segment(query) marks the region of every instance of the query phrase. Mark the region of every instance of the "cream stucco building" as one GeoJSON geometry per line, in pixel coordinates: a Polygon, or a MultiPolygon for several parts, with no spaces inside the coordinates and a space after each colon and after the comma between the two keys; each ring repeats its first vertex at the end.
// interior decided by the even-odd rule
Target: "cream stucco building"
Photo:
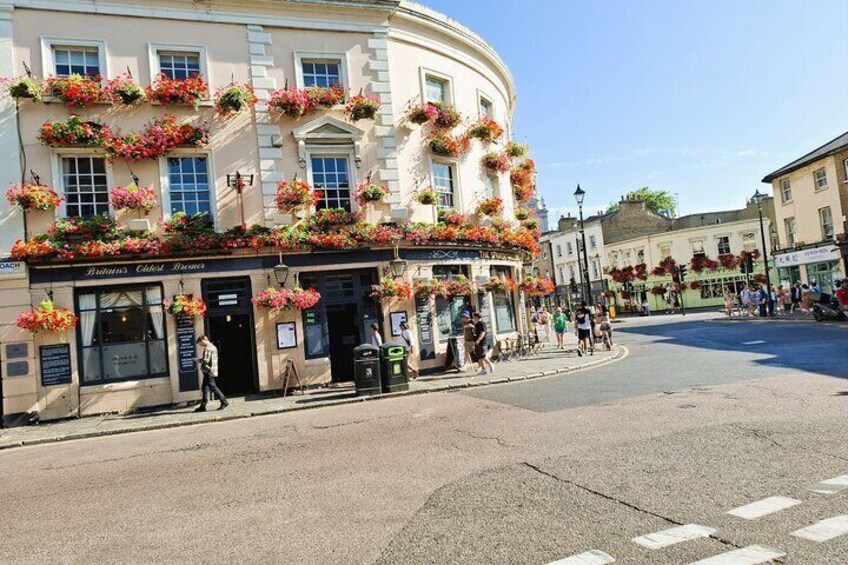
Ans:
{"type": "MultiPolygon", "coordinates": [[[[199,73],[208,80],[208,93],[198,105],[124,107],[106,103],[71,109],[56,101],[37,103],[0,98],[2,185],[17,183],[34,173],[66,198],[57,210],[28,212],[25,225],[29,238],[46,232],[57,219],[103,213],[117,218],[120,227],[148,228],[159,234],[175,212],[207,212],[219,234],[243,225],[270,228],[299,221],[278,212],[274,201],[278,182],[299,177],[324,191],[321,207],[345,207],[375,224],[434,223],[438,207],[471,214],[482,199],[499,196],[503,201],[502,221],[514,222],[516,206],[508,174],[488,174],[479,163],[485,151],[502,150],[510,134],[516,89],[507,66],[485,41],[464,26],[418,4],[392,0],[278,2],[233,0],[208,4],[188,1],[0,0],[0,74],[11,78],[29,69],[37,80],[77,72],[111,79],[127,71],[144,88],[162,73],[175,79],[199,73]],[[65,120],[72,114],[127,134],[169,114],[210,131],[204,147],[179,147],[158,158],[130,162],[108,159],[98,147],[46,147],[37,140],[40,126],[47,120],[65,120]],[[474,140],[459,157],[441,157],[428,149],[425,129],[405,119],[409,106],[437,101],[457,108],[466,127],[486,116],[505,128],[502,140],[489,144],[474,140]],[[335,84],[378,97],[381,106],[373,120],[350,121],[339,104],[296,119],[269,110],[268,99],[281,88],[335,84]],[[133,175],[156,191],[157,207],[147,216],[115,211],[108,201],[109,188],[129,183],[133,175]],[[232,82],[252,85],[259,104],[232,117],[221,117],[212,105],[213,93],[232,82]],[[368,178],[385,186],[389,194],[382,203],[361,208],[352,197],[357,184],[368,178]],[[417,194],[431,185],[439,193],[439,206],[418,204],[417,194]],[[253,180],[240,195],[231,182],[236,177],[253,180]]],[[[0,263],[2,310],[0,325],[3,413],[50,419],[189,401],[198,398],[198,376],[191,366],[192,336],[207,332],[221,349],[223,387],[231,393],[256,393],[281,389],[283,368],[292,361],[308,385],[351,379],[351,347],[365,340],[370,325],[377,321],[386,340],[397,340],[396,321],[410,320],[422,369],[442,368],[449,337],[457,333],[457,314],[464,308],[480,309],[498,339],[517,332],[516,292],[487,292],[482,285],[492,276],[519,277],[526,247],[474,240],[413,242],[403,239],[333,250],[315,244],[308,250],[267,245],[198,252],[61,257],[0,263]],[[369,299],[370,286],[389,276],[391,260],[404,260],[404,282],[463,276],[478,284],[474,292],[450,298],[369,299]],[[273,313],[253,307],[250,296],[275,283],[274,268],[282,261],[291,272],[287,285],[313,286],[323,295],[316,308],[273,313]],[[15,317],[47,296],[81,316],[80,325],[62,335],[29,333],[15,327],[15,317]],[[207,316],[182,325],[163,311],[162,300],[180,293],[203,297],[208,307],[207,316]],[[70,376],[61,374],[62,343],[68,343],[70,376]],[[60,368],[51,376],[46,374],[53,355],[60,368]]],[[[4,200],[0,206],[0,252],[8,256],[14,243],[24,236],[24,214],[4,200]]]]}

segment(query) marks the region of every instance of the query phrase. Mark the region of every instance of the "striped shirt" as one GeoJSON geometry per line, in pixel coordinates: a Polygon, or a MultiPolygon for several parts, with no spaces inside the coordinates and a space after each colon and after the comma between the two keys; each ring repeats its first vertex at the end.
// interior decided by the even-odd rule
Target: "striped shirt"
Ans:
{"type": "Polygon", "coordinates": [[[206,374],[212,377],[218,377],[218,349],[210,342],[205,346],[201,362],[201,370],[206,374]]]}

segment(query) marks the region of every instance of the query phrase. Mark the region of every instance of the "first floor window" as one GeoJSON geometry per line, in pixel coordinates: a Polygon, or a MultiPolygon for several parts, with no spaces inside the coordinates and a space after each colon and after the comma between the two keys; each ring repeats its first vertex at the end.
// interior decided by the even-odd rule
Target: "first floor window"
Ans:
{"type": "Polygon", "coordinates": [[[305,87],[327,87],[341,83],[341,62],[337,59],[304,59],[302,62],[302,74],[305,87]]]}
{"type": "Polygon", "coordinates": [[[212,215],[212,204],[209,180],[208,161],[207,157],[171,157],[167,159],[170,200],[172,213],[183,212],[189,216],[201,213],[212,215]]]}
{"type": "Polygon", "coordinates": [[[317,208],[321,209],[328,208],[342,208],[350,212],[351,204],[351,190],[348,158],[343,156],[313,156],[311,160],[313,187],[322,193],[322,197],[318,204],[317,208]]]}
{"type": "Polygon", "coordinates": [[[645,262],[645,251],[640,249],[637,253],[637,263],[641,264],[645,262]]]}
{"type": "Polygon", "coordinates": [[[825,168],[821,168],[816,170],[813,174],[814,178],[815,190],[817,191],[826,189],[828,185],[827,181],[827,177],[825,168]]]}
{"type": "Polygon", "coordinates": [[[790,202],[792,198],[791,184],[790,179],[787,178],[780,181],[781,199],[783,203],[790,202]]]}
{"type": "Polygon", "coordinates": [[[672,253],[671,250],[671,243],[666,243],[664,244],[660,244],[659,248],[661,260],[670,257],[672,253]]]}
{"type": "Polygon", "coordinates": [[[731,253],[730,241],[728,236],[722,236],[718,238],[717,244],[718,254],[722,255],[731,253]]]}
{"type": "Polygon", "coordinates": [[[693,256],[704,256],[704,240],[695,240],[691,242],[693,256]]]}
{"type": "MultiPolygon", "coordinates": [[[[757,248],[757,244],[756,233],[752,232],[747,232],[742,234],[742,247],[745,252],[754,252],[757,248]]],[[[793,224],[793,232],[794,230],[794,222],[793,224]]]]}
{"type": "Polygon", "coordinates": [[[183,80],[201,73],[200,53],[194,51],[190,52],[170,51],[159,51],[158,54],[160,72],[169,78],[177,80],[183,80]]]}
{"type": "Polygon", "coordinates": [[[162,304],[162,288],[158,284],[138,287],[106,288],[79,291],[77,297],[80,320],[79,345],[81,352],[82,384],[93,384],[132,379],[141,379],[167,375],[167,349],[165,339],[165,322],[162,304]]]}
{"type": "Polygon", "coordinates": [[[109,210],[109,189],[107,180],[105,159],[100,157],[80,156],[67,156],[61,158],[62,174],[62,184],[66,201],[66,216],[71,217],[88,217],[98,214],[107,214],[109,210]]]}
{"type": "Polygon", "coordinates": [[[443,80],[430,76],[426,76],[425,81],[425,102],[441,103],[443,104],[447,102],[447,82],[443,80]]]}
{"type": "Polygon", "coordinates": [[[562,249],[560,245],[556,245],[556,256],[558,257],[562,257],[562,249]]]}
{"type": "Polygon", "coordinates": [[[433,163],[432,170],[433,188],[439,193],[438,208],[452,208],[455,206],[454,197],[454,170],[453,166],[443,163],[433,163]]]}
{"type": "Polygon", "coordinates": [[[794,246],[796,238],[795,227],[795,218],[784,218],[784,225],[786,234],[787,246],[794,246]]]}
{"type": "Polygon", "coordinates": [[[73,74],[91,77],[99,77],[102,73],[100,68],[99,51],[97,47],[77,46],[72,46],[74,47],[54,45],[52,50],[54,65],[53,74],[57,77],[67,77],[73,74]]]}
{"type": "Polygon", "coordinates": [[[596,237],[594,235],[590,235],[589,238],[589,249],[594,251],[597,247],[596,237]]]}
{"type": "Polygon", "coordinates": [[[834,234],[834,229],[832,212],[830,207],[825,207],[820,209],[819,210],[819,214],[822,236],[823,239],[832,239],[834,234]]]}
{"type": "Polygon", "coordinates": [[[482,97],[480,99],[480,105],[479,112],[481,118],[487,118],[494,119],[494,114],[492,102],[487,99],[482,97]]]}

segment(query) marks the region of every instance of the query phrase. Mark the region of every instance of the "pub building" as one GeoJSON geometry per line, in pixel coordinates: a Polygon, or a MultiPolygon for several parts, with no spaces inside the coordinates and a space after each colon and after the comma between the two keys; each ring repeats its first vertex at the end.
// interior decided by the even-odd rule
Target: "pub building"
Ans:
{"type": "Polygon", "coordinates": [[[25,211],[4,199],[0,245],[9,260],[0,263],[0,293],[5,297],[0,332],[2,415],[6,423],[108,413],[199,400],[196,336],[206,333],[220,351],[220,388],[229,396],[279,392],[291,362],[306,387],[352,380],[353,347],[368,340],[370,325],[378,322],[384,341],[400,340],[398,323],[406,319],[415,337],[421,372],[444,370],[449,338],[461,334],[460,312],[480,310],[495,340],[513,338],[520,332],[522,295],[516,289],[485,289],[493,278],[522,280],[522,265],[536,244],[526,237],[537,231],[515,218],[527,195],[514,195],[511,173],[533,164],[509,141],[515,96],[511,74],[497,54],[481,38],[448,17],[408,2],[350,2],[348,7],[322,9],[322,2],[282,2],[272,7],[234,1],[228,8],[181,12],[167,3],[138,17],[137,3],[156,8],[158,1],[118,2],[96,9],[86,2],[71,1],[61,12],[45,7],[15,6],[2,26],[8,45],[0,47],[0,70],[17,75],[25,62],[37,82],[72,74],[103,76],[104,83],[127,70],[141,87],[155,87],[157,76],[176,81],[205,76],[205,92],[196,104],[147,103],[121,108],[117,102],[100,101],[70,108],[51,90],[43,100],[0,100],[6,124],[17,119],[19,128],[8,129],[0,157],[7,184],[26,182],[48,186],[63,199],[50,209],[25,211]],[[119,156],[106,144],[44,143],[44,122],[65,123],[78,114],[82,122],[106,125],[114,136],[141,131],[167,114],[207,132],[208,141],[169,147],[152,158],[119,156]],[[292,89],[342,84],[349,94],[365,93],[380,104],[375,116],[354,121],[341,101],[294,118],[272,106],[286,85],[292,89]],[[362,236],[345,245],[326,244],[334,227],[314,228],[297,246],[273,240],[273,234],[291,234],[323,209],[357,213],[359,232],[385,227],[403,235],[390,241],[362,236]],[[15,325],[22,311],[36,307],[45,299],[78,315],[76,324],[65,331],[31,333],[15,325]],[[461,122],[449,124],[450,135],[464,138],[459,151],[446,155],[429,141],[444,132],[431,122],[417,125],[408,118],[414,107],[456,108],[461,122]],[[433,280],[468,280],[468,293],[372,298],[373,288],[389,279],[419,287],[433,280]],[[321,299],[308,309],[260,309],[251,301],[266,288],[315,288],[321,299]],[[232,83],[252,86],[258,101],[233,115],[221,115],[215,93],[232,83]],[[281,181],[293,185],[299,178],[319,192],[313,205],[282,211],[277,205],[281,181]],[[114,187],[151,187],[155,205],[148,212],[116,208],[114,187]],[[226,244],[209,245],[207,233],[184,232],[180,245],[173,244],[180,219],[203,217],[226,244]],[[205,316],[187,317],[168,313],[168,303],[182,294],[206,302],[205,316]],[[113,218],[85,233],[109,234],[107,240],[72,238],[74,223],[102,217],[113,218]],[[463,136],[472,126],[491,120],[504,130],[492,139],[463,136]],[[387,196],[378,202],[357,201],[359,185],[379,184],[387,196]],[[491,171],[481,163],[492,151],[507,160],[512,170],[491,171]],[[482,203],[498,200],[500,209],[488,215],[477,213],[482,203]],[[262,244],[232,243],[262,233],[262,244]],[[423,191],[436,194],[432,204],[420,197],[423,191]]]}

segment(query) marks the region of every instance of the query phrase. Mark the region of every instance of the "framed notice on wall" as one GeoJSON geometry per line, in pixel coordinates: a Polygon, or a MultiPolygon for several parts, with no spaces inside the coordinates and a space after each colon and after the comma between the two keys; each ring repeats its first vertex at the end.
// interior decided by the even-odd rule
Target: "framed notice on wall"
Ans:
{"type": "Polygon", "coordinates": [[[390,314],[391,328],[391,336],[400,336],[401,334],[400,323],[407,323],[407,314],[404,310],[403,312],[393,312],[390,314]]]}
{"type": "Polygon", "coordinates": [[[288,322],[284,323],[276,323],[277,343],[277,349],[284,349],[293,348],[297,346],[295,326],[295,322],[288,322]]]}

